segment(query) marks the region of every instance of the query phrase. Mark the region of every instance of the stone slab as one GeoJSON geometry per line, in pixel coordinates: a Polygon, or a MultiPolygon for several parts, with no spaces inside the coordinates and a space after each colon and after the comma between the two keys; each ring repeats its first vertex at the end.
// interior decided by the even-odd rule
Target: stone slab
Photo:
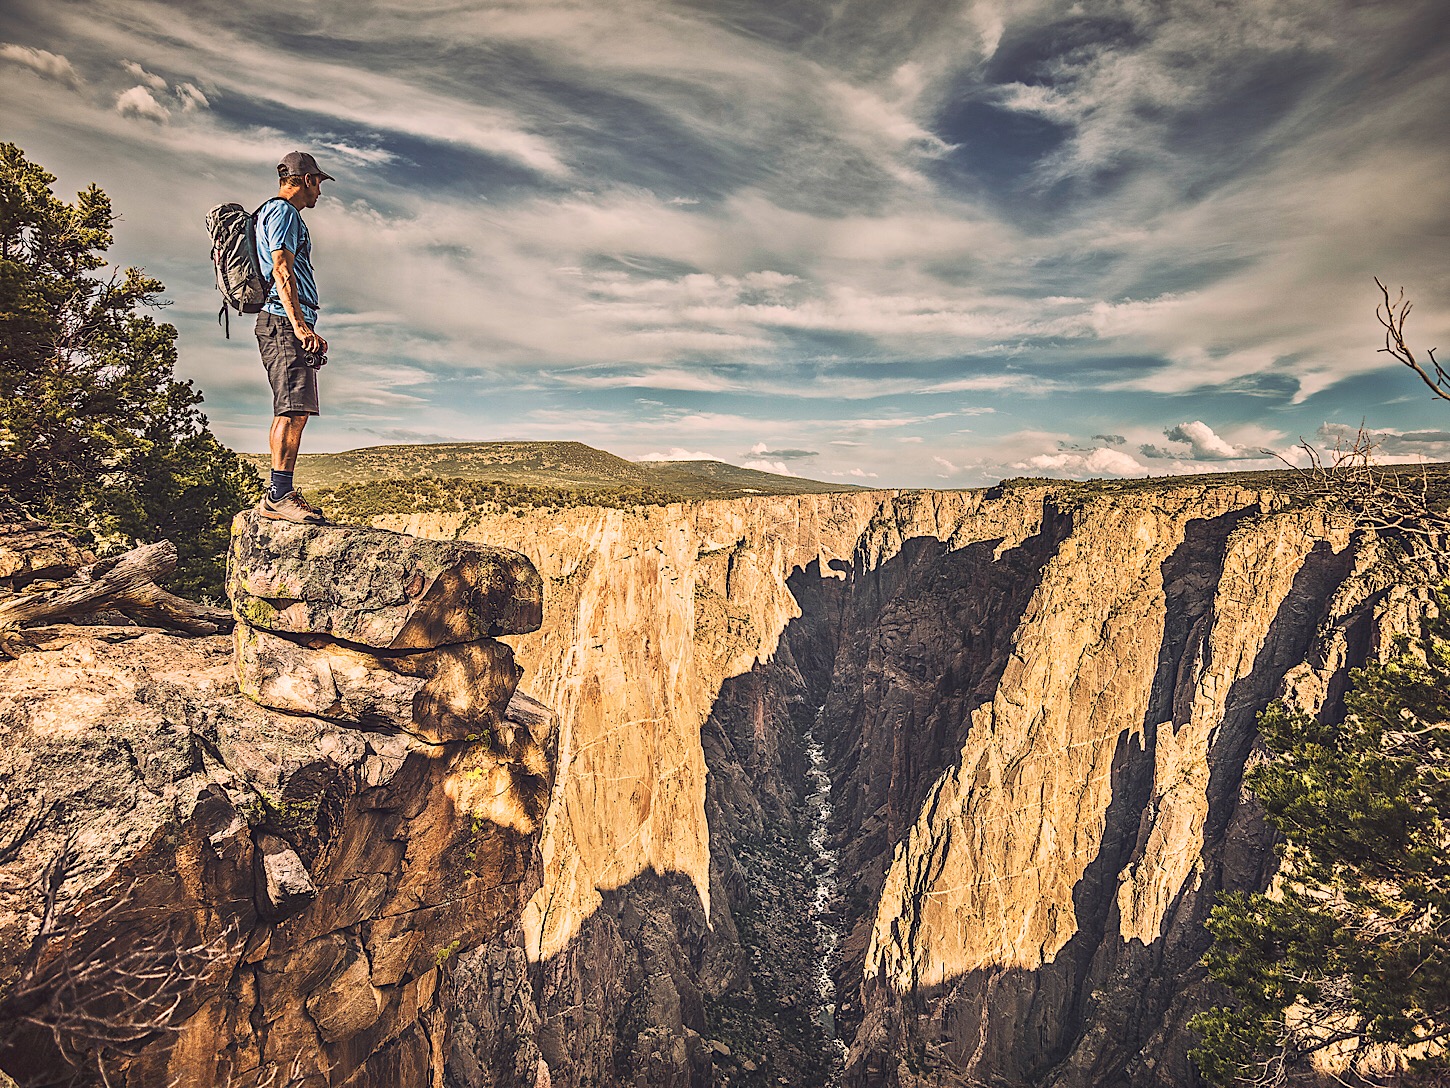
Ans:
{"type": "Polygon", "coordinates": [[[236,616],[253,627],[296,634],[320,634],[378,649],[417,650],[537,630],[542,620],[542,581],[531,560],[517,552],[478,544],[424,539],[384,530],[329,525],[317,526],[265,520],[249,509],[234,518],[228,569],[228,590],[236,616]]]}
{"type": "Polygon", "coordinates": [[[397,728],[433,743],[475,739],[499,727],[521,675],[510,648],[492,638],[408,653],[380,655],[321,636],[286,636],[238,622],[234,633],[238,682],[243,693],[265,707],[373,728],[397,728]]]}

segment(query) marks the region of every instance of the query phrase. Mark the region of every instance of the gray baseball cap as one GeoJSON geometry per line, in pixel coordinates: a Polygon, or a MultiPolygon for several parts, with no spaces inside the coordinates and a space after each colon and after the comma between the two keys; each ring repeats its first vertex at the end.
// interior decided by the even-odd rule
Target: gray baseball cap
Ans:
{"type": "Polygon", "coordinates": [[[324,180],[335,180],[332,175],[325,173],[318,165],[314,157],[309,153],[298,151],[294,151],[283,157],[277,168],[280,177],[314,175],[318,176],[324,180]]]}

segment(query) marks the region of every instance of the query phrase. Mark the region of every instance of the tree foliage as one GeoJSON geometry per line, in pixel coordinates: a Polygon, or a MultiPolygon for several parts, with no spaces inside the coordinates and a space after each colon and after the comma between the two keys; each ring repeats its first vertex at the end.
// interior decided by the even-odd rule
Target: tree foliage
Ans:
{"type": "Polygon", "coordinates": [[[1204,960],[1212,976],[1231,990],[1235,1004],[1210,1010],[1193,1021],[1203,1040],[1193,1056],[1211,1084],[1286,1084],[1309,1075],[1310,1057],[1331,1047],[1356,1077],[1373,1082],[1366,1065],[1389,1046],[1404,1049],[1419,1075],[1450,1075],[1445,1043],[1450,1042],[1450,593],[1441,591],[1417,639],[1405,641],[1395,659],[1355,671],[1343,723],[1324,722],[1275,704],[1260,717],[1260,732],[1272,758],[1250,772],[1246,780],[1282,837],[1281,886],[1275,894],[1226,894],[1208,924],[1215,940],[1204,960]]]}
{"type": "Polygon", "coordinates": [[[171,587],[180,591],[219,593],[230,516],[260,495],[255,474],[209,433],[200,391],[174,376],[177,331],[145,311],[158,307],[163,285],[137,268],[105,272],[115,216],[108,196],[93,183],[68,204],[51,191],[55,178],[10,144],[0,144],[0,491],[39,518],[67,528],[104,551],[165,537],[176,545],[181,561],[171,587]]]}

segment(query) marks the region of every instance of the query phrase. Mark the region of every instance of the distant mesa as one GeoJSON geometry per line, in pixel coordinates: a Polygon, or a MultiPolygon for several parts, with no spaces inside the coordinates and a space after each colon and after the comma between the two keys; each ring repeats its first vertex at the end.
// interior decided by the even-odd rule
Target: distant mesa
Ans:
{"type": "MultiPolygon", "coordinates": [[[[772,495],[814,494],[867,490],[854,485],[824,482],[742,468],[719,461],[634,462],[579,442],[471,442],[422,445],[384,445],[336,453],[301,454],[297,468],[299,484],[316,490],[388,479],[434,478],[491,481],[512,485],[589,491],[630,487],[646,488],[680,500],[772,495]]],[[[265,454],[244,454],[244,459],[265,474],[269,464],[265,454]]]]}

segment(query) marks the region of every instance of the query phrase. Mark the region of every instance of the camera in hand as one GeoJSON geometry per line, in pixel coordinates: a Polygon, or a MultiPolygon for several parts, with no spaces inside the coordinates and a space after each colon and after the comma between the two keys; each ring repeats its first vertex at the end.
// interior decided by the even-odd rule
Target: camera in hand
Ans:
{"type": "Polygon", "coordinates": [[[327,358],[325,351],[312,351],[304,348],[303,354],[307,365],[315,369],[319,368],[326,364],[327,358]]]}

